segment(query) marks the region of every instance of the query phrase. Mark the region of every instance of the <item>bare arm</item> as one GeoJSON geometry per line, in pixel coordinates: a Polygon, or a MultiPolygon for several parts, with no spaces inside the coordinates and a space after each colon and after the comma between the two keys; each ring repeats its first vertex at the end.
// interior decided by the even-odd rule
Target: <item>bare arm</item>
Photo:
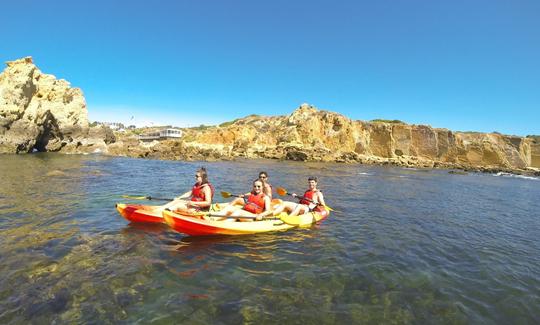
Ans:
{"type": "Polygon", "coordinates": [[[272,199],[272,187],[268,185],[265,185],[264,189],[264,193],[271,199],[272,199]]]}
{"type": "Polygon", "coordinates": [[[322,192],[318,191],[320,192],[317,192],[317,200],[320,205],[325,206],[326,206],[322,192]]]}
{"type": "Polygon", "coordinates": [[[191,190],[187,192],[178,197],[175,198],[175,200],[179,200],[184,199],[191,196],[192,195],[192,191],[191,190]]]}

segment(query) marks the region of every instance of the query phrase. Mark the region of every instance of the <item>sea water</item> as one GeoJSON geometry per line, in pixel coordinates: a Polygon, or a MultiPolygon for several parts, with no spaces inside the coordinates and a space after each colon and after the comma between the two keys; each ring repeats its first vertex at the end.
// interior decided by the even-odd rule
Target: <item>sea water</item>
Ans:
{"type": "MultiPolygon", "coordinates": [[[[485,174],[452,175],[445,170],[430,170],[327,163],[308,163],[261,160],[226,162],[180,162],[107,157],[100,155],[31,154],[27,155],[0,155],[0,323],[189,323],[314,323],[318,324],[377,323],[490,323],[513,324],[540,323],[540,183],[537,179],[485,174]],[[216,190],[216,201],[223,201],[218,192],[246,193],[260,171],[268,171],[272,186],[286,188],[289,192],[304,193],[308,176],[317,176],[327,204],[335,210],[325,222],[312,228],[245,236],[199,238],[184,236],[164,226],[130,224],[115,211],[115,203],[124,201],[123,194],[175,197],[191,188],[196,170],[205,165],[216,190]]],[[[160,204],[156,202],[131,201],[139,203],[160,204]]]]}

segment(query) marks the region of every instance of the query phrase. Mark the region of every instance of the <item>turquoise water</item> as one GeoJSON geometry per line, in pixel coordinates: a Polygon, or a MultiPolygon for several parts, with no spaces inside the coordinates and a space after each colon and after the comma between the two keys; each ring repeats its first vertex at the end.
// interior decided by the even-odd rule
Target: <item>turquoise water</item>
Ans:
{"type": "Polygon", "coordinates": [[[540,323],[540,179],[482,174],[456,175],[443,170],[432,171],[355,165],[260,161],[191,163],[73,155],[36,154],[19,156],[0,156],[0,324],[52,323],[279,323],[412,323],[463,324],[473,323],[528,324],[540,323]],[[122,194],[140,194],[166,197],[182,193],[192,185],[195,169],[205,164],[218,191],[245,192],[260,170],[268,171],[272,185],[299,192],[305,189],[307,175],[317,175],[328,204],[338,211],[320,225],[309,229],[236,237],[193,238],[184,236],[163,226],[130,225],[113,209],[122,194]]]}

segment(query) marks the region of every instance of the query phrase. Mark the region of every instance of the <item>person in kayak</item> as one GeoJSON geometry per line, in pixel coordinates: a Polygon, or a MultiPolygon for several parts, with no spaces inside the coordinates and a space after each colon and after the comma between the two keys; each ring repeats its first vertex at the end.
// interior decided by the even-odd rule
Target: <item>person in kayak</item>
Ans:
{"type": "Polygon", "coordinates": [[[264,184],[260,179],[256,179],[253,183],[253,188],[251,192],[239,201],[237,199],[233,201],[238,205],[242,205],[242,209],[235,208],[235,204],[230,204],[218,213],[216,215],[237,217],[240,219],[243,217],[256,217],[255,220],[262,220],[264,217],[272,214],[271,207],[271,200],[269,196],[265,194],[263,190],[264,184]]]}
{"type": "Polygon", "coordinates": [[[298,198],[300,201],[297,203],[285,201],[279,206],[274,210],[273,215],[279,215],[281,212],[286,211],[288,212],[290,216],[294,216],[303,214],[307,213],[311,211],[323,211],[325,204],[324,197],[321,191],[317,189],[317,185],[318,181],[317,177],[308,177],[308,190],[306,190],[303,196],[299,196],[295,193],[292,193],[292,196],[298,198]]]}
{"type": "Polygon", "coordinates": [[[268,181],[268,173],[265,171],[261,171],[259,174],[259,181],[260,179],[263,183],[264,188],[263,189],[264,193],[272,200],[272,187],[270,183],[268,181]]]}
{"type": "Polygon", "coordinates": [[[195,176],[196,181],[191,190],[178,197],[168,205],[166,206],[169,210],[186,209],[192,209],[196,211],[205,211],[209,209],[212,203],[212,199],[214,194],[214,187],[208,180],[208,175],[205,168],[202,167],[196,171],[195,176]],[[185,201],[186,197],[190,200],[185,201]]]}
{"type": "MultiPolygon", "coordinates": [[[[260,180],[263,184],[263,191],[272,201],[272,187],[267,181],[268,177],[268,173],[262,170],[259,174],[258,180],[260,180]]],[[[238,198],[235,199],[228,204],[232,205],[242,205],[246,203],[246,199],[250,194],[251,196],[251,192],[246,193],[238,195],[238,198]]]]}

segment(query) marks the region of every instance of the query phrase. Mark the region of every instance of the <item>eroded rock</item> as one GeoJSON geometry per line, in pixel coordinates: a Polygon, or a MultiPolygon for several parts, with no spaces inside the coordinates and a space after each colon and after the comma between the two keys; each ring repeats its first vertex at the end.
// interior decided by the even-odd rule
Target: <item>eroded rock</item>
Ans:
{"type": "Polygon", "coordinates": [[[83,148],[87,145],[99,146],[102,150],[106,150],[106,141],[113,142],[114,136],[111,132],[106,136],[91,131],[88,124],[88,115],[85,100],[82,91],[78,88],[72,88],[68,82],[62,79],[57,79],[52,75],[42,73],[34,64],[31,57],[27,57],[18,60],[7,62],[7,67],[0,75],[0,153],[23,153],[35,151],[46,151],[85,152],[94,148],[83,148]]]}

